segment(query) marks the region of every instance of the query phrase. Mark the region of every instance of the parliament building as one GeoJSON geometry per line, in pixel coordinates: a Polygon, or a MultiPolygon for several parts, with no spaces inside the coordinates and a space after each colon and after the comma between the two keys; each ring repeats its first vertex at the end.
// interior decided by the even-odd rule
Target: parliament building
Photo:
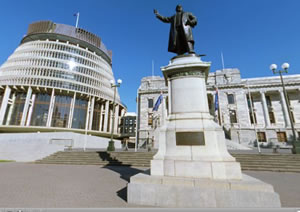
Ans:
{"type": "MultiPolygon", "coordinates": [[[[290,120],[287,104],[285,99],[281,81],[279,76],[266,77],[242,79],[238,69],[223,69],[209,74],[207,81],[207,95],[210,112],[217,122],[223,127],[225,135],[227,139],[242,145],[249,147],[254,147],[256,139],[261,142],[260,145],[265,145],[272,144],[285,146],[289,146],[293,136],[291,121],[294,123],[295,133],[298,139],[300,132],[300,75],[287,75],[283,76],[289,102],[292,120],[290,120]],[[216,95],[218,95],[218,101],[216,101],[216,95]]],[[[164,78],[157,76],[149,76],[142,79],[141,84],[138,90],[138,96],[137,135],[140,145],[145,141],[151,142],[154,148],[158,148],[159,132],[159,127],[164,123],[168,113],[168,88],[166,87],[164,78]],[[164,98],[157,111],[153,111],[153,106],[161,94],[164,98]]]]}

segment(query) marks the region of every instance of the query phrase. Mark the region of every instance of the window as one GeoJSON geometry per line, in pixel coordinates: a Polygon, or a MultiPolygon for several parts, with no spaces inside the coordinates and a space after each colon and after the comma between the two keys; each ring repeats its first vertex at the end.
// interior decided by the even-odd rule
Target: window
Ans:
{"type": "Polygon", "coordinates": [[[234,95],[232,94],[227,94],[228,105],[229,104],[235,104],[235,102],[234,95]]]}
{"type": "Polygon", "coordinates": [[[272,105],[271,99],[270,96],[265,96],[266,98],[266,102],[268,107],[271,107],[272,105]]]}
{"type": "Polygon", "coordinates": [[[237,119],[236,112],[235,110],[229,110],[230,120],[231,124],[236,123],[237,123],[237,119]]]}
{"type": "Polygon", "coordinates": [[[276,123],[275,118],[274,112],[269,112],[269,115],[270,121],[273,125],[274,124],[276,123]]]}
{"type": "Polygon", "coordinates": [[[250,98],[248,94],[247,95],[247,101],[249,110],[251,110],[251,107],[254,108],[254,105],[253,96],[251,96],[251,100],[250,102],[250,98]],[[250,104],[251,103],[253,104],[250,104]]]}
{"type": "Polygon", "coordinates": [[[290,111],[291,119],[292,122],[295,123],[295,119],[293,111],[290,111]]]}
{"type": "Polygon", "coordinates": [[[284,132],[277,132],[277,138],[279,142],[287,142],[287,140],[286,133],[284,132]]]}
{"type": "Polygon", "coordinates": [[[152,113],[148,113],[148,126],[152,126],[153,121],[153,117],[152,113]]]}
{"type": "Polygon", "coordinates": [[[253,112],[253,116],[251,112],[249,113],[251,124],[256,124],[257,122],[256,118],[256,114],[254,113],[253,112]]]}
{"type": "Polygon", "coordinates": [[[266,136],[265,132],[257,132],[257,137],[259,142],[266,142],[266,136]]]}
{"type": "Polygon", "coordinates": [[[148,99],[148,108],[153,108],[153,99],[148,99]]]}

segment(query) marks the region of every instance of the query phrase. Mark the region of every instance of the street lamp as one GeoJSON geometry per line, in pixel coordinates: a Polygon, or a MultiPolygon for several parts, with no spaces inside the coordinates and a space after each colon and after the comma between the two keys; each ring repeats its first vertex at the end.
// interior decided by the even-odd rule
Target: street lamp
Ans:
{"type": "Polygon", "coordinates": [[[107,146],[107,151],[113,151],[115,150],[113,138],[114,127],[115,113],[115,105],[116,89],[118,86],[119,88],[122,82],[121,78],[120,80],[119,78],[117,81],[117,84],[114,83],[114,80],[110,80],[111,88],[114,88],[114,94],[113,103],[112,120],[111,132],[111,136],[108,147],[107,146]]]}
{"type": "Polygon", "coordinates": [[[275,64],[271,64],[269,69],[273,71],[273,74],[275,74],[279,73],[283,89],[284,97],[287,105],[288,113],[292,130],[293,135],[293,139],[292,144],[293,145],[292,152],[294,154],[299,154],[300,152],[300,146],[299,144],[300,142],[296,142],[296,132],[294,126],[292,114],[290,109],[290,105],[288,99],[287,93],[285,87],[284,81],[283,80],[282,73],[288,73],[288,70],[290,65],[287,63],[283,63],[281,67],[283,69],[281,70],[275,70],[277,69],[277,65],[275,64]]]}

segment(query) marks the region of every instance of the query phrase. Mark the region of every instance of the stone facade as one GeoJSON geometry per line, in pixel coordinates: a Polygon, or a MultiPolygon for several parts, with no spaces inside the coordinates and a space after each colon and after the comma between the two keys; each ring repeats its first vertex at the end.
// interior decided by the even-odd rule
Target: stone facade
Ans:
{"type": "MultiPolygon", "coordinates": [[[[223,69],[209,74],[207,81],[207,94],[210,112],[217,122],[223,127],[226,137],[237,143],[245,145],[253,146],[257,136],[262,145],[266,145],[271,142],[274,144],[284,145],[289,144],[281,141],[291,141],[293,135],[285,99],[279,75],[278,76],[242,79],[238,69],[223,69]],[[215,111],[215,103],[216,89],[218,92],[219,108],[215,111]]],[[[142,145],[145,140],[150,139],[154,148],[158,147],[158,128],[163,125],[168,113],[168,88],[165,84],[164,78],[157,76],[151,77],[144,77],[138,90],[138,112],[137,123],[139,144],[142,145]],[[153,111],[153,107],[160,94],[164,96],[162,103],[157,111],[153,111]]],[[[294,121],[294,125],[297,137],[299,137],[300,127],[300,75],[285,75],[283,78],[286,88],[294,121]]]]}

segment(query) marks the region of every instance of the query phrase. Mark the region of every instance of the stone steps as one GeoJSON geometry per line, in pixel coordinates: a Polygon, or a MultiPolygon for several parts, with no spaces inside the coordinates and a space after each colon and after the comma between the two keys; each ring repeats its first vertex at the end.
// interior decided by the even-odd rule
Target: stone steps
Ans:
{"type": "MultiPolygon", "coordinates": [[[[154,157],[155,152],[106,152],[102,151],[96,152],[90,151],[86,152],[80,151],[73,152],[69,151],[70,152],[58,152],[51,155],[41,160],[34,161],[35,163],[44,164],[63,164],[86,165],[99,165],[104,166],[108,165],[123,166],[150,167],[150,160],[154,157]]],[[[242,170],[267,171],[290,172],[300,172],[300,155],[276,154],[237,154],[231,153],[236,159],[241,164],[242,170]]]]}

